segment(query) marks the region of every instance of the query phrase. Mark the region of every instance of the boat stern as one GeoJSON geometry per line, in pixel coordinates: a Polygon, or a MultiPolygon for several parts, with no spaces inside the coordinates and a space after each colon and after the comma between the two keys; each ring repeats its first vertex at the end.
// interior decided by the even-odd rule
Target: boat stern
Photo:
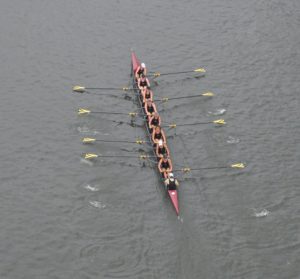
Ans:
{"type": "Polygon", "coordinates": [[[178,194],[177,190],[168,190],[168,193],[174,207],[177,215],[179,215],[179,209],[178,194]]]}

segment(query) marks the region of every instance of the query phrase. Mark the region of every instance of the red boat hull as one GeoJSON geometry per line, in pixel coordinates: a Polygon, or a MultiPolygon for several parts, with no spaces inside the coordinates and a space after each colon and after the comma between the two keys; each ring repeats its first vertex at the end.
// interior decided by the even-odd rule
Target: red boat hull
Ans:
{"type": "MultiPolygon", "coordinates": [[[[176,190],[168,190],[168,194],[171,201],[175,209],[177,215],[179,215],[179,208],[178,195],[178,191],[176,190]]],[[[140,62],[136,56],[134,52],[132,52],[131,55],[131,59],[133,75],[133,81],[134,87],[136,87],[136,83],[135,80],[134,75],[137,69],[140,64],[140,62]]],[[[148,132],[150,142],[151,140],[152,142],[151,136],[149,133],[148,128],[146,123],[145,126],[148,132]]],[[[140,102],[140,98],[138,96],[138,98],[140,102]]],[[[154,153],[155,155],[155,152],[154,153]]],[[[160,176],[160,173],[159,174],[160,176]]]]}

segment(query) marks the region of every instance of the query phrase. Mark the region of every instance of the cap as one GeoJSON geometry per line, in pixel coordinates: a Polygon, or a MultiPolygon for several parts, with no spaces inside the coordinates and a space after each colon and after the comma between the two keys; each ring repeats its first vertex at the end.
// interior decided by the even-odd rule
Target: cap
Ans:
{"type": "Polygon", "coordinates": [[[146,67],[145,63],[141,63],[141,67],[144,68],[146,67]]]}
{"type": "Polygon", "coordinates": [[[174,178],[174,174],[173,173],[169,173],[169,177],[172,178],[174,178]]]}

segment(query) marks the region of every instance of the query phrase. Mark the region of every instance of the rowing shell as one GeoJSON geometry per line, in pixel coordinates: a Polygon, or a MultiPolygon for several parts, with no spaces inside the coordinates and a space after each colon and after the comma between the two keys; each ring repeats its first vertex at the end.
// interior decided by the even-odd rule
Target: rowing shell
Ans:
{"type": "MultiPolygon", "coordinates": [[[[132,76],[133,88],[138,88],[137,83],[135,79],[135,73],[140,63],[134,52],[132,52],[131,55],[132,73],[131,71],[132,76]]],[[[175,209],[177,215],[179,215],[179,209],[178,194],[178,190],[170,190],[166,189],[170,198],[171,201],[175,209]]],[[[142,97],[141,93],[139,89],[135,89],[135,91],[140,109],[142,114],[143,112],[143,116],[146,117],[146,115],[144,112],[142,105],[142,97]]],[[[152,139],[150,131],[146,121],[144,121],[145,125],[146,132],[149,138],[149,142],[153,143],[152,142],[152,139]]],[[[157,157],[156,157],[157,165],[157,170],[158,172],[160,177],[162,176],[161,175],[158,168],[158,162],[159,158],[157,157]]],[[[155,157],[156,153],[153,144],[151,144],[153,148],[153,153],[155,157]]],[[[162,179],[162,177],[161,180],[164,186],[165,188],[165,186],[162,179]]]]}

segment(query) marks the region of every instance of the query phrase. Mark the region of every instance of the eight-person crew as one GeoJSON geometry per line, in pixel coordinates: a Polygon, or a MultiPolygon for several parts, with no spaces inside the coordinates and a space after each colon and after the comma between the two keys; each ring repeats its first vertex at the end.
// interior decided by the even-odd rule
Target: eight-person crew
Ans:
{"type": "Polygon", "coordinates": [[[171,172],[169,172],[167,177],[164,182],[167,188],[167,190],[176,190],[176,187],[180,186],[179,185],[178,179],[174,178],[174,174],[171,172]]]}
{"type": "Polygon", "coordinates": [[[153,93],[150,89],[150,83],[147,77],[146,78],[147,70],[145,64],[141,63],[138,67],[136,71],[135,76],[137,80],[138,87],[141,91],[142,101],[147,117],[149,129],[152,134],[152,140],[156,149],[156,157],[160,158],[158,164],[158,168],[162,176],[165,180],[164,182],[168,190],[175,190],[179,185],[178,181],[174,177],[172,170],[173,169],[171,160],[169,159],[170,154],[169,150],[166,144],[166,137],[164,131],[160,128],[161,123],[161,119],[157,111],[155,103],[153,103],[153,93]]]}
{"type": "Polygon", "coordinates": [[[147,75],[147,71],[145,63],[141,63],[136,70],[136,72],[135,76],[137,80],[141,77],[142,74],[146,76],[147,75]]]}
{"type": "Polygon", "coordinates": [[[157,145],[156,146],[156,156],[160,158],[162,158],[165,154],[168,158],[170,155],[170,153],[168,148],[166,144],[166,143],[163,142],[163,140],[159,140],[157,145]]]}
{"type": "Polygon", "coordinates": [[[148,117],[148,118],[152,116],[152,114],[153,114],[158,111],[157,110],[155,103],[150,100],[147,100],[145,104],[145,107],[144,108],[146,113],[148,117]]]}
{"type": "Polygon", "coordinates": [[[143,73],[141,76],[142,77],[138,79],[138,88],[141,90],[148,87],[149,89],[150,87],[150,83],[148,79],[143,73]]]}
{"type": "Polygon", "coordinates": [[[150,118],[149,119],[148,125],[151,133],[152,133],[153,129],[156,127],[161,125],[161,119],[158,113],[159,112],[154,112],[150,118]]]}
{"type": "Polygon", "coordinates": [[[164,131],[160,128],[162,127],[159,126],[155,127],[155,128],[152,133],[152,140],[155,145],[157,145],[160,139],[161,140],[165,143],[166,143],[166,137],[164,131]]]}
{"type": "Polygon", "coordinates": [[[166,179],[168,177],[168,173],[171,172],[172,172],[173,166],[172,168],[172,163],[168,156],[166,155],[165,155],[159,160],[158,167],[158,168],[162,176],[162,177],[166,179]]]}

